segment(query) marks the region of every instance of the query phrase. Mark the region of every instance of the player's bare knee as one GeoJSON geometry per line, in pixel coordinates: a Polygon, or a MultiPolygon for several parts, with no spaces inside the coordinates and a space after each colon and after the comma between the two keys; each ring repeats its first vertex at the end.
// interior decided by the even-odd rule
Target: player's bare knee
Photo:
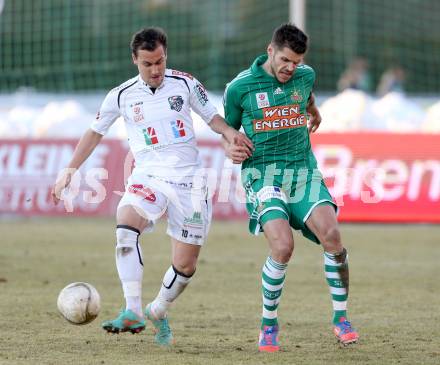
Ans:
{"type": "Polygon", "coordinates": [[[196,262],[177,262],[173,263],[173,266],[177,272],[178,272],[184,275],[182,276],[191,277],[195,273],[196,269],[196,262]]]}
{"type": "Polygon", "coordinates": [[[117,225],[125,225],[130,226],[136,229],[141,232],[148,226],[149,221],[145,214],[138,208],[132,205],[126,205],[118,208],[116,218],[117,216],[117,225]]]}
{"type": "Polygon", "coordinates": [[[280,261],[284,263],[289,261],[293,253],[294,247],[294,243],[292,237],[286,236],[287,237],[280,236],[273,240],[272,241],[272,248],[273,256],[275,256],[274,259],[277,258],[279,262],[280,261]]]}
{"type": "Polygon", "coordinates": [[[327,228],[326,228],[324,232],[323,233],[323,237],[325,241],[331,243],[335,245],[340,244],[341,240],[340,232],[337,226],[331,226],[327,228]]]}
{"type": "Polygon", "coordinates": [[[289,261],[291,259],[293,252],[293,247],[285,246],[277,250],[277,255],[280,259],[276,260],[279,261],[282,263],[285,263],[289,261]]]}
{"type": "Polygon", "coordinates": [[[343,251],[343,247],[341,241],[341,237],[339,229],[337,226],[331,226],[326,229],[322,234],[321,240],[326,251],[330,251],[334,253],[339,252],[343,251]]]}

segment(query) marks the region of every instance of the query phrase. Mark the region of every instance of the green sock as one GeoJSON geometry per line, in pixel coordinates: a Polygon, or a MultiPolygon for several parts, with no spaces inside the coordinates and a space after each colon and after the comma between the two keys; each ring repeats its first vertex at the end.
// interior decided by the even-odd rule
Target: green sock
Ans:
{"type": "Polygon", "coordinates": [[[340,254],[331,254],[324,251],[325,271],[326,279],[329,286],[332,299],[333,309],[334,312],[333,317],[333,323],[335,324],[339,323],[341,317],[346,318],[347,316],[347,303],[349,284],[348,256],[345,249],[340,254]]]}
{"type": "Polygon", "coordinates": [[[285,275],[287,268],[287,264],[282,264],[275,261],[269,256],[266,261],[262,269],[262,284],[263,306],[261,329],[265,326],[271,326],[278,325],[277,310],[279,304],[283,286],[284,285],[285,275]]]}

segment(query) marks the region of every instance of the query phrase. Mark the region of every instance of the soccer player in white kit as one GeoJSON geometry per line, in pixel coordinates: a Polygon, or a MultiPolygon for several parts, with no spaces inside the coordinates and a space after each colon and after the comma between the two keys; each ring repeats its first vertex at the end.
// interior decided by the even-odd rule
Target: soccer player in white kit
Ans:
{"type": "Polygon", "coordinates": [[[79,142],[66,172],[55,183],[52,193],[54,201],[58,203],[62,192],[69,184],[74,170],[79,168],[99,143],[110,127],[119,116],[124,117],[130,148],[135,160],[135,167],[128,181],[125,193],[120,202],[117,210],[116,247],[116,263],[127,306],[116,319],[103,322],[103,328],[112,333],[127,332],[138,333],[145,328],[144,316],[154,324],[156,342],[161,345],[170,345],[174,339],[168,323],[167,312],[172,302],[182,293],[194,274],[200,249],[206,239],[211,219],[210,202],[208,198],[205,175],[198,173],[200,165],[190,111],[191,107],[216,132],[232,143],[243,145],[250,156],[253,144],[247,137],[228,126],[209,100],[205,88],[190,74],[166,68],[167,52],[167,36],[161,28],[147,28],[136,33],[131,42],[133,63],[138,67],[139,75],[125,82],[108,93],[95,120],[79,142]],[[143,265],[142,252],[138,240],[140,233],[151,231],[155,223],[166,211],[168,219],[167,233],[172,239],[172,264],[166,272],[157,297],[142,310],[141,294],[142,290],[143,265]]]}

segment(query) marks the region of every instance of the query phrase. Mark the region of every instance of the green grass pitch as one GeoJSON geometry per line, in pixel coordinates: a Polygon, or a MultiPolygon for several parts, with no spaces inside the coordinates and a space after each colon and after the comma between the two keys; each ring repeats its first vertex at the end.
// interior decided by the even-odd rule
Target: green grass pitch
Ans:
{"type": "MultiPolygon", "coordinates": [[[[260,270],[269,250],[263,237],[254,238],[247,233],[246,223],[213,222],[209,240],[202,251],[196,275],[191,284],[175,304],[170,313],[170,321],[177,343],[170,350],[155,346],[150,326],[140,335],[109,335],[100,328],[101,321],[115,316],[124,302],[114,262],[114,222],[109,219],[44,219],[35,220],[1,221],[0,226],[0,364],[204,364],[308,364],[381,364],[440,364],[440,227],[419,225],[342,225],[341,229],[350,260],[350,288],[349,317],[360,334],[360,342],[347,348],[339,347],[331,331],[331,300],[323,272],[321,248],[296,234],[294,259],[290,263],[279,309],[281,352],[274,354],[258,354],[257,341],[261,311],[260,270]],[[67,284],[76,281],[86,281],[94,285],[101,294],[102,309],[99,317],[89,325],[71,326],[57,313],[56,301],[59,291],[67,284]]],[[[147,302],[154,298],[164,273],[170,263],[170,244],[163,224],[159,224],[155,233],[141,237],[144,259],[143,301],[147,302]]]]}

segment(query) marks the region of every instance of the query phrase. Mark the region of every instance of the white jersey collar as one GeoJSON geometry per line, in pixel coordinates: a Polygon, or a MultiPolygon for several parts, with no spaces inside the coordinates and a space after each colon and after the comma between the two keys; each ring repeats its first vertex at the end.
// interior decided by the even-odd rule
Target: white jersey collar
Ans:
{"type": "MultiPolygon", "coordinates": [[[[143,89],[149,93],[152,94],[154,93],[151,91],[151,87],[143,80],[140,74],[138,76],[138,83],[142,89],[143,89]]],[[[159,90],[163,88],[165,83],[165,78],[166,80],[165,76],[160,86],[155,89],[158,90],[159,90]]]]}

